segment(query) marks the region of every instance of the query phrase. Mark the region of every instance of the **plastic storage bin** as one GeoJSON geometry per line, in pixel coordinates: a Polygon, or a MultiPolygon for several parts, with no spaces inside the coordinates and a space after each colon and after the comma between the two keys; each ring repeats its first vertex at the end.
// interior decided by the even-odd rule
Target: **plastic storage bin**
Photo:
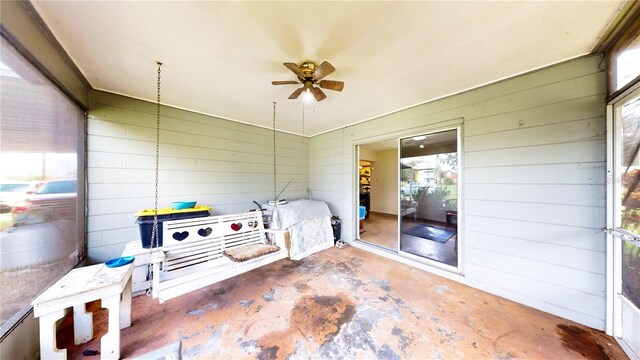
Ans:
{"type": "MultiPolygon", "coordinates": [[[[158,208],[158,247],[163,246],[163,222],[169,220],[189,219],[190,218],[206,217],[210,215],[211,207],[200,205],[193,208],[178,210],[171,208],[158,208]]],[[[135,215],[137,218],[136,222],[139,226],[140,237],[143,248],[151,248],[152,234],[153,229],[154,213],[154,209],[146,209],[137,212],[135,215]]]]}

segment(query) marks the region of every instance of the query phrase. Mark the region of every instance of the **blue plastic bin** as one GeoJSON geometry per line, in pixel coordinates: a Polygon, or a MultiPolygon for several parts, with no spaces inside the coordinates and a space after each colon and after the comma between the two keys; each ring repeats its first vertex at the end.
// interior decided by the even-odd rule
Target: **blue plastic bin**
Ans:
{"type": "Polygon", "coordinates": [[[361,220],[365,219],[367,211],[365,206],[359,206],[359,219],[361,220]]]}

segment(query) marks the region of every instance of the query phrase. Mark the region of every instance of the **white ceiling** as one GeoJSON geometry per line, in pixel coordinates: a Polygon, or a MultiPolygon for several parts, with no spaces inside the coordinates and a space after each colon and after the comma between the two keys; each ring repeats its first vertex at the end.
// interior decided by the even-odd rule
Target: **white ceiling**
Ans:
{"type": "Polygon", "coordinates": [[[34,5],[53,33],[94,88],[153,101],[156,95],[156,60],[163,61],[162,102],[168,105],[271,128],[273,100],[277,102],[277,128],[292,133],[314,135],[589,53],[624,3],[619,1],[417,2],[137,2],[132,1],[78,2],[35,1],[34,5]],[[302,126],[303,102],[286,98],[297,86],[271,86],[271,80],[294,80],[295,76],[283,66],[283,62],[301,62],[305,60],[330,61],[337,70],[325,79],[346,81],[345,90],[340,93],[327,90],[328,99],[305,106],[304,132],[302,126]]]}

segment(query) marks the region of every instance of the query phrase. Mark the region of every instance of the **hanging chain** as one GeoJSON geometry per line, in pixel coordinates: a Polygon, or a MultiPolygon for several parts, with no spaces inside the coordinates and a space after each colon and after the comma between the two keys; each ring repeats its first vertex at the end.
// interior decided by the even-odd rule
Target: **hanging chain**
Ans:
{"type": "Polygon", "coordinates": [[[156,141],[155,174],[154,218],[152,234],[152,244],[151,248],[157,247],[159,243],[158,220],[158,195],[159,161],[159,153],[160,131],[160,106],[161,84],[161,62],[157,62],[158,66],[157,75],[157,91],[156,114],[156,141]]]}
{"type": "Polygon", "coordinates": [[[158,215],[158,202],[159,156],[160,134],[160,101],[161,79],[161,70],[162,62],[157,61],[158,68],[157,73],[157,90],[156,113],[156,141],[155,164],[155,183],[154,206],[154,214],[149,255],[150,253],[150,261],[147,267],[147,274],[146,278],[149,282],[149,287],[147,290],[147,295],[151,295],[152,291],[153,265],[151,261],[154,248],[159,246],[158,215]]]}
{"type": "Polygon", "coordinates": [[[276,127],[275,123],[276,119],[276,102],[273,102],[273,197],[274,195],[273,200],[277,202],[276,195],[276,143],[276,127]]]}
{"type": "Polygon", "coordinates": [[[305,129],[305,106],[303,102],[302,107],[302,134],[304,137],[305,129]]]}
{"type": "Polygon", "coordinates": [[[156,142],[155,165],[155,179],[154,212],[154,216],[151,243],[151,253],[153,249],[159,245],[158,216],[158,195],[159,161],[160,130],[160,106],[161,84],[161,69],[162,63],[158,61],[157,80],[157,91],[156,114],[156,142]]]}

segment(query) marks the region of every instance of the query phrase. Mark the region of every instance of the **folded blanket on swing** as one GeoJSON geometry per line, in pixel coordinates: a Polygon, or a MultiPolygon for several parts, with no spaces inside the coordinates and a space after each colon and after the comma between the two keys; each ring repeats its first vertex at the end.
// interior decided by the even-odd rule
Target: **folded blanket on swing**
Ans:
{"type": "Polygon", "coordinates": [[[242,262],[260,257],[261,256],[276,252],[281,248],[275,245],[257,244],[253,244],[251,245],[243,246],[224,251],[223,254],[231,260],[235,262],[242,262]]]}

